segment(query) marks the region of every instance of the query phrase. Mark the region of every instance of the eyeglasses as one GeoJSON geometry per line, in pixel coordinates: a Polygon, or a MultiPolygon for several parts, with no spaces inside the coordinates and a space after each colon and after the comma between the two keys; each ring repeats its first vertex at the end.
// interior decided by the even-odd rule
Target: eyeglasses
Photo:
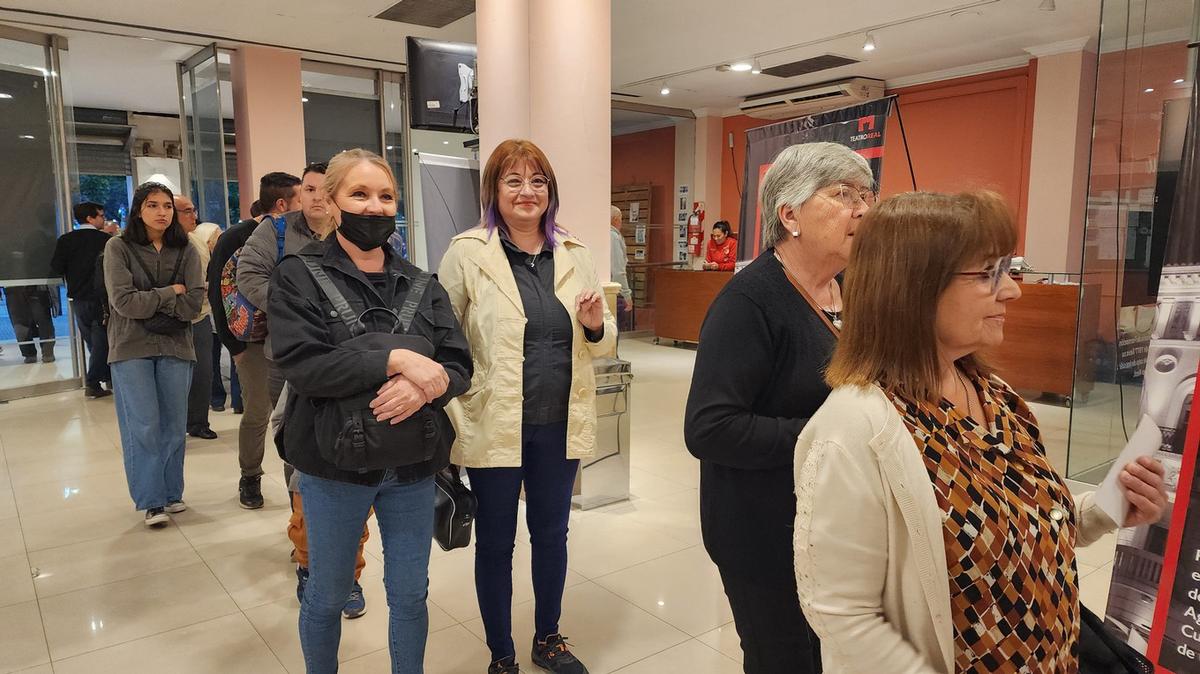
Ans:
{"type": "Polygon", "coordinates": [[[538,193],[547,191],[549,187],[550,181],[546,176],[536,175],[527,180],[520,178],[514,176],[501,181],[502,185],[512,192],[520,192],[526,184],[533,192],[538,193]]]}
{"type": "Polygon", "coordinates": [[[956,276],[972,277],[982,283],[987,283],[991,294],[997,293],[1003,278],[1008,275],[1010,269],[1013,256],[1009,255],[999,259],[991,266],[984,270],[976,272],[955,272],[956,276]]]}
{"type": "Polygon", "coordinates": [[[177,210],[181,214],[194,214],[197,210],[193,207],[189,208],[183,208],[177,210]]]}
{"type": "Polygon", "coordinates": [[[828,198],[838,201],[847,209],[853,210],[860,207],[869,208],[873,207],[877,200],[876,193],[868,189],[861,188],[848,184],[842,183],[837,185],[838,193],[830,195],[824,195],[828,198]]]}

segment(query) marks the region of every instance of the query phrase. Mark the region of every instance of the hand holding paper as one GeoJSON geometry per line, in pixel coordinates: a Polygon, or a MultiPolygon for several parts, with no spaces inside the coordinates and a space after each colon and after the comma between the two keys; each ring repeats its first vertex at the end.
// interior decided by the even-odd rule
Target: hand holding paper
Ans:
{"type": "Polygon", "coordinates": [[[1143,416],[1137,428],[1095,494],[1095,503],[1119,525],[1125,527],[1143,525],[1160,519],[1167,500],[1163,485],[1164,470],[1161,464],[1152,458],[1154,452],[1160,448],[1162,443],[1162,434],[1156,423],[1148,416],[1143,416]]]}

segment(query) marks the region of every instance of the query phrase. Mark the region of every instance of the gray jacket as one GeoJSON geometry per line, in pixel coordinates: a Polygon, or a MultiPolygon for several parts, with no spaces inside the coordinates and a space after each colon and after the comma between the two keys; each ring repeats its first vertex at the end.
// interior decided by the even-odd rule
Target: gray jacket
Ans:
{"type": "Polygon", "coordinates": [[[109,363],[160,356],[170,356],[188,361],[196,361],[191,329],[181,330],[178,334],[164,335],[151,332],[143,328],[142,319],[150,318],[159,311],[189,322],[199,314],[205,293],[205,281],[199,254],[191,244],[180,248],[163,247],[160,252],[151,245],[132,244],[117,235],[106,243],[104,255],[104,281],[111,309],[108,321],[109,363]],[[179,273],[174,282],[186,286],[187,292],[178,296],[170,286],[170,275],[180,254],[183,258],[179,273]],[[131,255],[138,255],[157,278],[149,279],[131,255]]]}
{"type": "MultiPolygon", "coordinates": [[[[245,243],[239,256],[236,274],[237,289],[255,306],[265,312],[267,307],[271,276],[279,260],[277,235],[274,223],[264,218],[245,243]]],[[[308,225],[302,211],[292,211],[283,216],[285,220],[284,255],[294,254],[318,238],[308,225]]],[[[269,332],[263,349],[267,357],[271,359],[271,340],[269,332]]]]}

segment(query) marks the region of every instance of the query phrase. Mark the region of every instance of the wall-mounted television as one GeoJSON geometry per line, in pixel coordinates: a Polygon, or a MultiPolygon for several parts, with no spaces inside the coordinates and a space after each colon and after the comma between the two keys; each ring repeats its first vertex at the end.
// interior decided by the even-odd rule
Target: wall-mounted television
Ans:
{"type": "Polygon", "coordinates": [[[477,50],[475,44],[451,42],[422,38],[407,37],[408,91],[410,126],[416,129],[475,133],[478,125],[477,94],[475,79],[477,50]]]}

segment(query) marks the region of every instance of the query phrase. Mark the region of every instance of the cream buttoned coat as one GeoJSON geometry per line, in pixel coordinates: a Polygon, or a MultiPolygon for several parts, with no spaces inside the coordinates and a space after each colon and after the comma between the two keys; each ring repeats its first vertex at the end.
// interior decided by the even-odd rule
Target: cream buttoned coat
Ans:
{"type": "MultiPolygon", "coordinates": [[[[480,226],[454,237],[438,268],[438,277],[448,295],[470,345],[474,371],[470,389],[446,408],[458,434],[450,457],[454,464],[471,468],[516,467],[521,465],[524,341],[526,319],[520,295],[498,233],[490,234],[480,226]]],[[[610,354],[615,346],[617,330],[615,319],[604,305],[604,337],[597,343],[588,342],[576,317],[575,298],[585,287],[603,294],[589,250],[577,239],[563,234],[554,250],[555,294],[569,313],[573,327],[571,395],[569,403],[566,459],[590,458],[594,453],[596,428],[595,385],[592,358],[610,354]]]]}

